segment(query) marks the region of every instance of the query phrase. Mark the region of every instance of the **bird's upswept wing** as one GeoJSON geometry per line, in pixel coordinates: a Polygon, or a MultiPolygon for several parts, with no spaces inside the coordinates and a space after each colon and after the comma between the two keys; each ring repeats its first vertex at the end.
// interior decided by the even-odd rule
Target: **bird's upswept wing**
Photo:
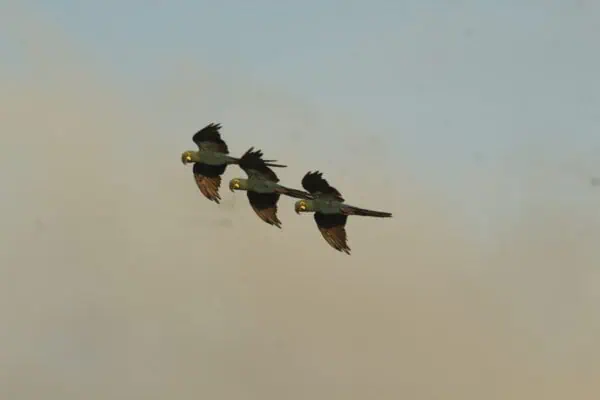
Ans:
{"type": "Polygon", "coordinates": [[[205,150],[217,152],[227,154],[229,154],[228,146],[222,138],[220,133],[221,125],[219,124],[211,123],[194,134],[192,138],[193,142],[198,146],[200,150],[205,150]]]}
{"type": "Polygon", "coordinates": [[[301,182],[304,189],[308,192],[312,194],[319,194],[324,195],[331,196],[337,200],[341,201],[345,201],[340,192],[334,187],[329,184],[322,176],[322,172],[317,171],[313,172],[309,171],[310,172],[306,173],[301,182]]]}
{"type": "Polygon", "coordinates": [[[225,172],[227,165],[214,166],[202,163],[195,163],[193,167],[193,174],[197,185],[202,194],[208,199],[219,204],[221,199],[219,194],[219,190],[221,183],[221,175],[225,172]]]}
{"type": "Polygon", "coordinates": [[[256,150],[252,147],[242,155],[239,161],[239,166],[249,176],[258,175],[272,182],[279,182],[279,179],[274,171],[269,167],[285,167],[285,165],[273,164],[278,160],[264,160],[262,150],[256,150]]]}
{"type": "Polygon", "coordinates": [[[269,224],[281,228],[281,222],[278,218],[277,213],[278,210],[277,203],[281,195],[277,193],[259,193],[251,191],[247,191],[247,196],[251,206],[260,219],[269,224]]]}
{"type": "Polygon", "coordinates": [[[347,236],[345,228],[348,216],[340,214],[325,214],[318,212],[314,212],[314,218],[318,228],[323,237],[330,246],[339,251],[350,255],[351,250],[347,243],[347,236]]]}

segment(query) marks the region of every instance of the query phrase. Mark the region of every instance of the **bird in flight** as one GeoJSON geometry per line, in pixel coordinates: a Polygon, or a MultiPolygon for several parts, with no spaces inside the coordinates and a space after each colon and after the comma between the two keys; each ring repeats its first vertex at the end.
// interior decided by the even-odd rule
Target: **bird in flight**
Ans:
{"type": "Polygon", "coordinates": [[[301,182],[304,189],[311,194],[312,199],[304,199],[300,200],[295,203],[295,210],[297,214],[305,212],[313,212],[316,224],[325,241],[333,248],[349,255],[351,250],[348,244],[346,229],[347,217],[352,215],[359,216],[365,216],[383,218],[388,218],[393,217],[391,213],[360,208],[346,204],[344,199],[341,194],[336,188],[332,186],[322,177],[322,173],[318,171],[312,172],[310,171],[306,173],[301,182]]]}
{"type": "Polygon", "coordinates": [[[230,180],[229,187],[231,191],[246,191],[247,197],[252,208],[259,218],[266,223],[277,227],[281,229],[282,224],[277,215],[278,207],[277,205],[281,195],[286,195],[294,198],[305,199],[313,198],[310,194],[303,191],[286,187],[279,184],[279,179],[277,175],[270,167],[288,167],[285,165],[271,164],[277,160],[263,160],[263,155],[261,150],[256,150],[252,147],[239,159],[239,166],[246,174],[248,178],[234,178],[230,180]]]}

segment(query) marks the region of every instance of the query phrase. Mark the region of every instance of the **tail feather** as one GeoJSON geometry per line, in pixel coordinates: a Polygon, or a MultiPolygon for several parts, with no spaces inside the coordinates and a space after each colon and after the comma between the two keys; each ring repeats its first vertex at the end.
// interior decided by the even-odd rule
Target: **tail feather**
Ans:
{"type": "Polygon", "coordinates": [[[287,165],[279,164],[274,163],[278,160],[265,160],[265,165],[269,167],[287,168],[287,165]]]}
{"type": "Polygon", "coordinates": [[[344,210],[347,215],[352,215],[363,216],[383,218],[388,218],[392,217],[392,214],[388,212],[377,211],[365,209],[357,207],[351,206],[344,206],[344,210]]]}
{"type": "MultiPolygon", "coordinates": [[[[286,165],[280,164],[276,164],[277,160],[264,160],[266,166],[271,167],[285,168],[288,166],[286,165]]],[[[228,163],[231,164],[235,165],[239,165],[241,160],[240,158],[233,157],[229,157],[228,163]]]]}
{"type": "Polygon", "coordinates": [[[300,199],[309,200],[313,198],[311,194],[304,191],[290,188],[282,186],[279,186],[278,191],[279,193],[284,194],[291,197],[300,199]]]}

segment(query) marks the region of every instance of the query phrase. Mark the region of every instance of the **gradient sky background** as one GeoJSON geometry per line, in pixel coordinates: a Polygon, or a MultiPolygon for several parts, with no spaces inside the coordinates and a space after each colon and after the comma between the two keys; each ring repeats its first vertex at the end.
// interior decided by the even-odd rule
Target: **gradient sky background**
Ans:
{"type": "MultiPolygon", "coordinates": [[[[599,198],[590,191],[589,179],[599,174],[600,135],[599,88],[600,56],[597,51],[599,6],[590,1],[405,1],[342,2],[326,1],[302,2],[259,1],[248,3],[239,1],[119,2],[38,1],[35,8],[63,29],[94,62],[116,77],[125,90],[135,92],[166,78],[183,57],[233,81],[249,81],[289,95],[325,113],[336,109],[363,121],[373,130],[364,133],[378,141],[387,160],[402,159],[389,167],[409,164],[414,172],[431,182],[482,224],[492,215],[503,217],[522,206],[524,190],[540,196],[560,196],[569,202],[597,202],[599,198]],[[512,195],[496,200],[493,185],[512,195]],[[488,174],[494,173],[494,183],[489,182],[488,174]]],[[[195,122],[187,121],[180,126],[165,127],[165,136],[190,129],[195,122]]],[[[323,144],[334,145],[336,140],[323,136],[323,144]]]]}
{"type": "Polygon", "coordinates": [[[600,173],[600,52],[600,5],[589,1],[513,1],[235,2],[86,2],[64,1],[0,2],[0,103],[3,225],[0,229],[0,396],[12,399],[48,398],[189,398],[200,393],[212,398],[368,398],[377,389],[383,398],[512,399],[597,398],[600,353],[598,246],[600,239],[600,189],[589,182],[600,173]],[[309,169],[321,169],[354,204],[394,211],[393,220],[352,220],[353,256],[345,258],[325,246],[310,219],[295,217],[288,201],[281,208],[284,233],[260,225],[241,197],[228,194],[221,208],[203,202],[178,154],[192,145],[189,136],[208,121],[220,121],[233,154],[254,145],[291,166],[279,174],[291,186],[309,169]]]}

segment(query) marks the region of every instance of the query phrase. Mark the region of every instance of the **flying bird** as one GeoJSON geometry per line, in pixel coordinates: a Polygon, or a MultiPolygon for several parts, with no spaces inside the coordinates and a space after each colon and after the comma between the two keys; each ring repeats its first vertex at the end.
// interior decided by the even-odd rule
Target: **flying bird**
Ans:
{"type": "Polygon", "coordinates": [[[263,155],[261,150],[256,150],[252,147],[239,159],[239,166],[247,174],[248,178],[234,178],[230,180],[229,187],[231,191],[246,191],[247,197],[252,208],[260,219],[270,225],[276,226],[281,229],[281,222],[277,215],[278,208],[277,204],[282,194],[292,197],[302,199],[309,199],[313,197],[310,194],[303,191],[286,187],[279,184],[279,179],[276,174],[270,167],[288,167],[285,165],[271,164],[277,160],[263,160],[263,155]]]}
{"type": "Polygon", "coordinates": [[[221,125],[219,124],[211,123],[206,126],[195,133],[192,138],[193,142],[199,147],[197,151],[190,150],[182,152],[181,161],[185,165],[193,162],[193,175],[196,183],[200,191],[206,198],[219,204],[221,199],[219,192],[221,181],[221,177],[229,164],[237,164],[239,160],[230,156],[228,146],[222,138],[220,133],[221,125]]]}
{"type": "Polygon", "coordinates": [[[304,212],[313,212],[316,224],[325,241],[333,248],[349,255],[351,250],[347,242],[346,224],[348,217],[352,215],[385,218],[393,217],[391,213],[365,209],[345,204],[345,200],[337,189],[329,184],[327,180],[322,177],[322,173],[318,171],[313,172],[309,171],[302,179],[302,187],[313,196],[313,198],[300,200],[295,203],[295,210],[297,214],[304,212]]]}

